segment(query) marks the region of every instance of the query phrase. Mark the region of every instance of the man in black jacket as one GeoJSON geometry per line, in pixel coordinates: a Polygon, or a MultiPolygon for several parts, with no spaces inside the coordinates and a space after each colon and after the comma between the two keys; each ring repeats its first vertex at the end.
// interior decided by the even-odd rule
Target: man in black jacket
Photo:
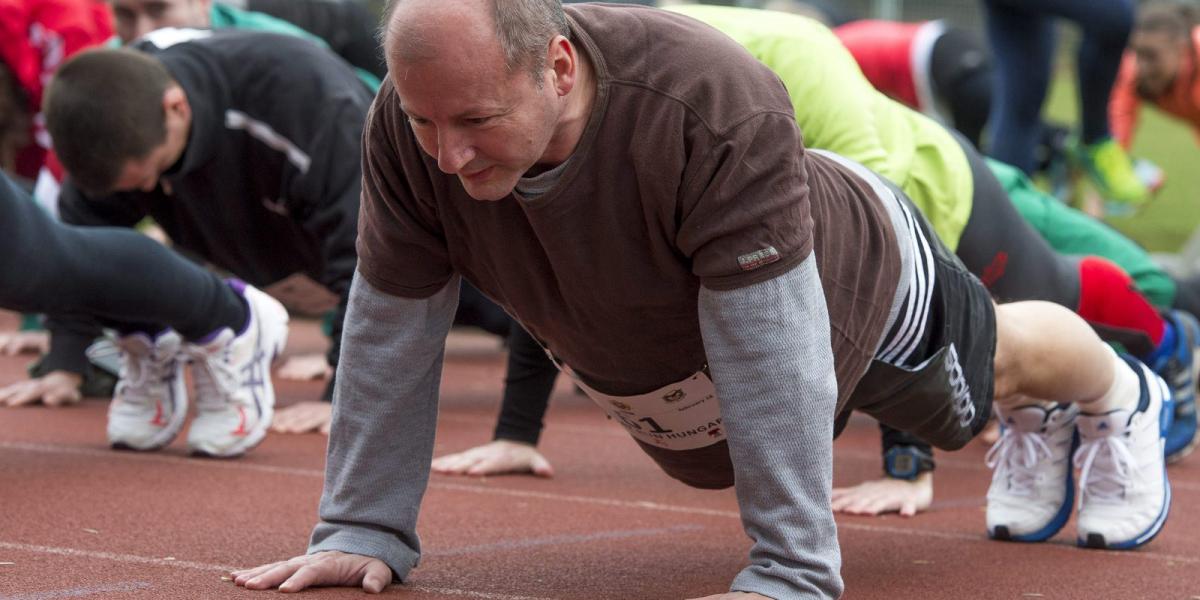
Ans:
{"type": "MultiPolygon", "coordinates": [[[[58,92],[48,105],[48,126],[60,157],[70,175],[63,188],[59,208],[62,219],[71,224],[132,226],[148,216],[156,221],[179,248],[276,295],[288,304],[291,295],[312,312],[338,307],[328,359],[336,366],[345,300],[356,262],[355,244],[360,186],[360,137],[371,94],[345,63],[329,52],[303,40],[273,34],[166,29],[150,34],[132,50],[94,50],[55,80],[58,92]]],[[[52,371],[81,372],[85,348],[98,331],[94,323],[53,319],[54,343],[46,365],[52,371]]]]}

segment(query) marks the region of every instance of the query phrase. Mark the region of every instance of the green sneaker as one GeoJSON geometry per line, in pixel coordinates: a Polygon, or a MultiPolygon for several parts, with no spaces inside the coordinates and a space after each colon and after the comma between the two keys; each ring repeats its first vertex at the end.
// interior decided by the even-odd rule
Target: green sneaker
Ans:
{"type": "Polygon", "coordinates": [[[1149,198],[1149,190],[1134,172],[1132,159],[1111,137],[1092,144],[1077,146],[1075,155],[1101,194],[1108,200],[1135,206],[1145,203],[1149,198]]]}

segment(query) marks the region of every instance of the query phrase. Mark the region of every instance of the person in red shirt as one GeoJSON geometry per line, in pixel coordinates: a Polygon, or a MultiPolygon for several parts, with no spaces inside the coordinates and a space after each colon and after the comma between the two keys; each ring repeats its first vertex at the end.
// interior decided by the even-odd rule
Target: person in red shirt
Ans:
{"type": "Polygon", "coordinates": [[[113,35],[112,16],[106,4],[92,0],[0,0],[0,59],[10,72],[26,102],[32,123],[31,133],[24,147],[16,149],[12,169],[16,175],[32,180],[47,161],[49,138],[41,124],[40,111],[43,89],[59,65],[68,57],[88,47],[100,45],[113,35]]]}
{"type": "Polygon", "coordinates": [[[977,148],[991,108],[992,85],[992,67],[988,52],[980,40],[965,30],[948,25],[940,20],[913,23],[879,20],[858,20],[835,27],[834,32],[855,58],[868,80],[878,89],[894,99],[960,131],[977,148]]]}
{"type": "Polygon", "coordinates": [[[1200,29],[1194,9],[1186,5],[1170,3],[1149,4],[1139,12],[1129,47],[1124,56],[1109,107],[1110,120],[1115,138],[1125,148],[1130,148],[1138,123],[1138,110],[1143,100],[1159,110],[1187,123],[1200,135],[1200,77],[1197,72],[1197,65],[1200,61],[1200,29]]]}

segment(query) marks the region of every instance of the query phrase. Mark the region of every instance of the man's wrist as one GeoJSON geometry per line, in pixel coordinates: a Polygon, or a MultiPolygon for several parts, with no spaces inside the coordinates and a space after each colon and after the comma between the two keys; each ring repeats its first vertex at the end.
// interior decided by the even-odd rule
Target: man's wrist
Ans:
{"type": "Polygon", "coordinates": [[[889,448],[884,455],[884,473],[891,478],[909,481],[914,481],[923,473],[933,472],[935,464],[931,453],[925,449],[910,445],[896,445],[889,448]]]}

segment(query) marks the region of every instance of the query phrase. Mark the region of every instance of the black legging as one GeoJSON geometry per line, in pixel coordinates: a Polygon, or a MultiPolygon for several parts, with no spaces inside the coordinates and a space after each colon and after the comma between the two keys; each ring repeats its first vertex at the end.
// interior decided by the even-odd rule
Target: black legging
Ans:
{"type": "Polygon", "coordinates": [[[199,339],[226,326],[238,330],[247,320],[246,307],[236,293],[219,278],[151,239],[127,228],[77,227],[62,224],[51,218],[9,179],[0,173],[0,307],[18,311],[98,318],[106,325],[122,331],[156,331],[170,326],[187,339],[199,339]]]}
{"type": "Polygon", "coordinates": [[[971,214],[960,238],[956,253],[970,272],[979,277],[998,301],[1041,300],[1052,302],[1076,311],[1079,304],[1080,292],[1078,260],[1057,252],[1018,213],[1003,187],[988,168],[982,157],[961,136],[955,135],[967,156],[974,185],[971,214]]]}

